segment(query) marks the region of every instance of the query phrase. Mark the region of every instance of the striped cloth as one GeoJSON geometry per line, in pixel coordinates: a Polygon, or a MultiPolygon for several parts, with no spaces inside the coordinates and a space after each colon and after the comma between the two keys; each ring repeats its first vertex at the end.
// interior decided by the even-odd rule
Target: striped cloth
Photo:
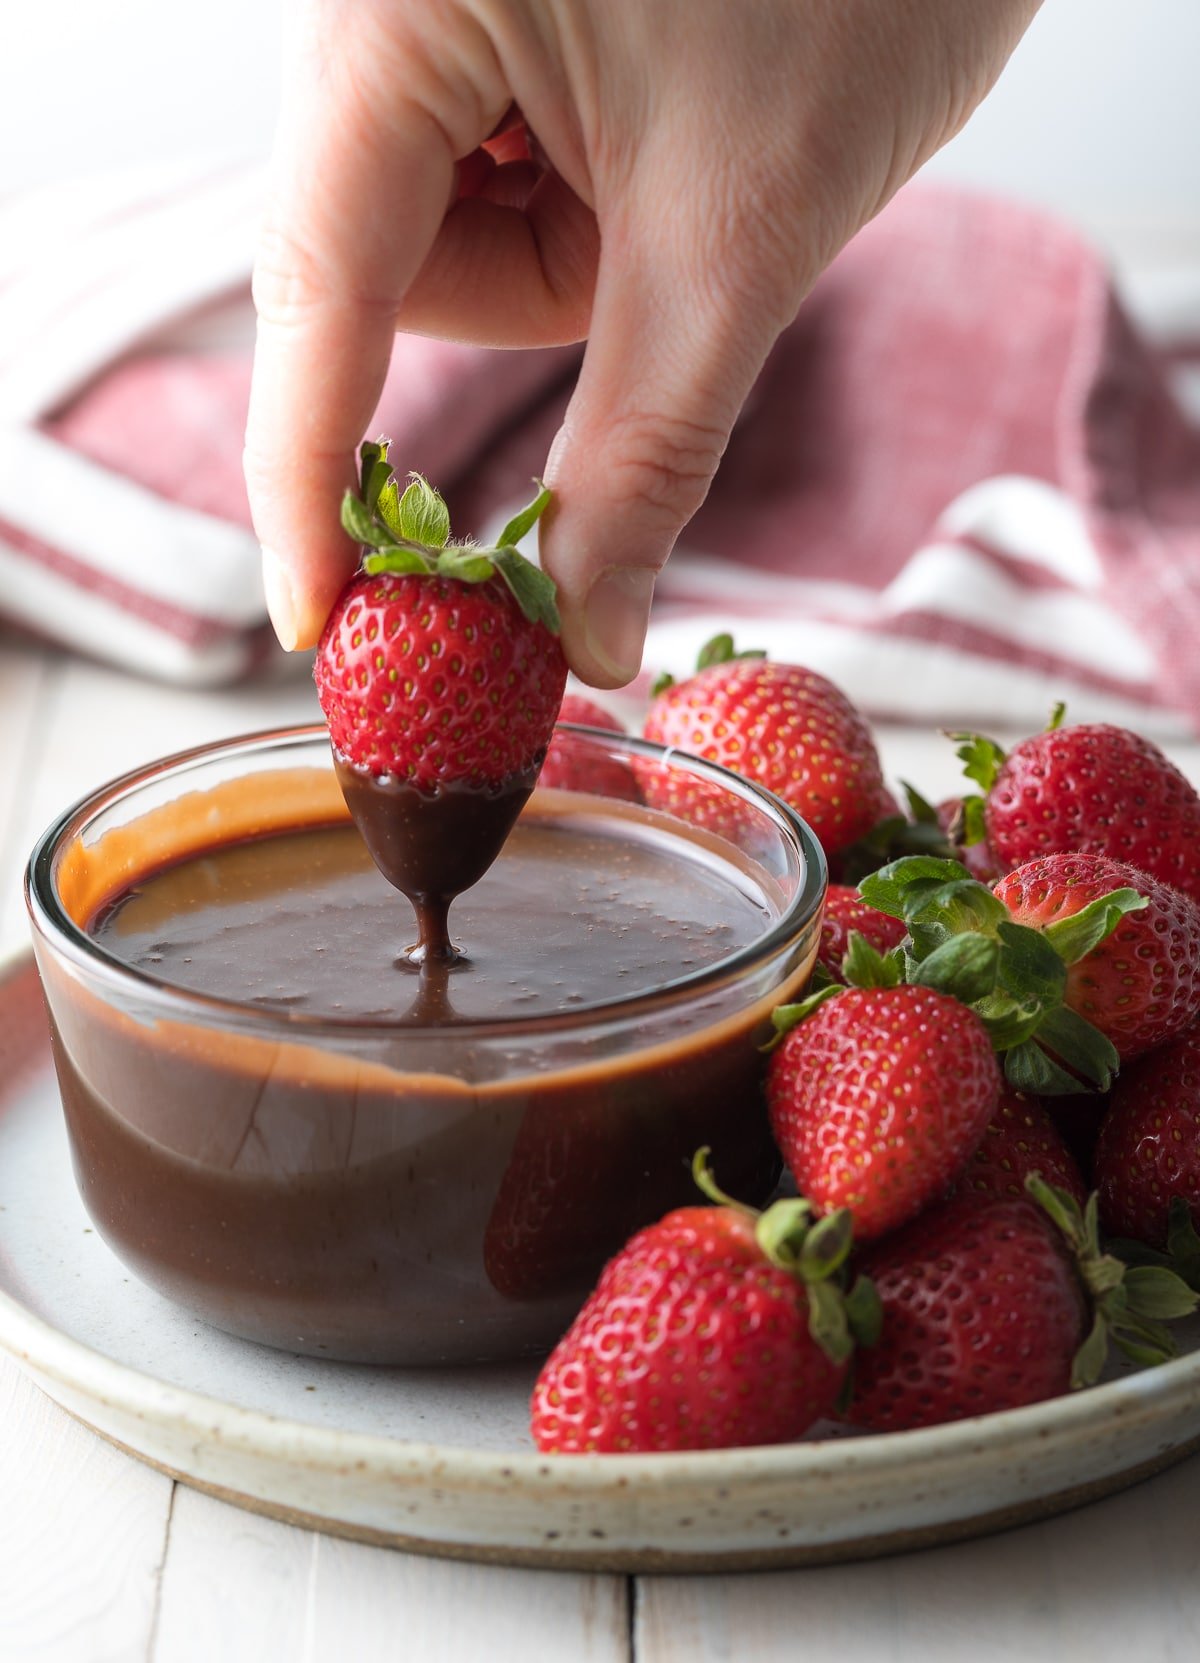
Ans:
{"type": "MultiPolygon", "coordinates": [[[[1200,275],[1153,296],[1135,332],[1096,253],[1067,227],[1020,206],[918,185],[907,189],[833,264],[775,350],[742,414],[715,485],[661,579],[646,664],[685,673],[706,636],[730,626],[740,642],[825,672],[872,714],[914,720],[1040,725],[1054,699],[1067,698],[1074,719],[1114,719],[1169,738],[1200,730],[1200,275]]],[[[239,466],[252,334],[247,274],[262,183],[256,171],[232,167],[182,174],[164,169],[0,202],[0,612],[18,625],[145,674],[202,686],[238,678],[274,660],[239,466]]],[[[401,337],[372,431],[389,432],[400,470],[419,469],[445,488],[456,522],[487,536],[540,470],[570,391],[580,349],[511,354],[401,337]]]]}

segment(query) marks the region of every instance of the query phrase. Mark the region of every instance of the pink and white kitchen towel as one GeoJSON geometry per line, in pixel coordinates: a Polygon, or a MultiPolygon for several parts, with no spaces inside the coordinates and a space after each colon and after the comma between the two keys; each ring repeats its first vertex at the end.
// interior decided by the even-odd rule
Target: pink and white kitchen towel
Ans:
{"type": "MultiPolygon", "coordinates": [[[[1014,204],[912,185],[834,263],[776,347],[740,419],[716,483],[659,583],[646,663],[686,672],[700,643],[717,630],[829,675],[872,714],[926,722],[1041,724],[1053,700],[1066,697],[1075,719],[1116,719],[1168,737],[1200,732],[1200,413],[1195,401],[1200,294],[1167,296],[1153,345],[1129,323],[1098,254],[1062,224],[1014,204]]],[[[142,674],[198,685],[235,680],[274,658],[239,465],[252,329],[247,282],[262,180],[252,169],[164,170],[0,200],[0,617],[142,674]]],[[[447,492],[456,524],[484,534],[538,474],[568,396],[581,348],[512,355],[401,336],[373,430],[389,433],[400,471],[422,470],[447,492]]]]}

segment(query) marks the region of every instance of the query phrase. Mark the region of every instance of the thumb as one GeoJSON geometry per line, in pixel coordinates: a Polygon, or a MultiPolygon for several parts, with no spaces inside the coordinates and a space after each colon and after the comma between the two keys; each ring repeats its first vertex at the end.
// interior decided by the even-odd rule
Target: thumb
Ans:
{"type": "Polygon", "coordinates": [[[611,688],[632,681],[640,666],[654,583],[682,529],[704,500],[739,412],[792,306],[748,303],[746,293],[763,292],[763,273],[741,286],[730,268],[728,249],[704,259],[695,240],[675,229],[667,242],[660,212],[657,223],[602,226],[602,246],[590,335],[579,379],[546,465],[546,481],[555,493],[541,535],[541,560],[558,586],[564,651],[575,673],[593,686],[611,688]]]}

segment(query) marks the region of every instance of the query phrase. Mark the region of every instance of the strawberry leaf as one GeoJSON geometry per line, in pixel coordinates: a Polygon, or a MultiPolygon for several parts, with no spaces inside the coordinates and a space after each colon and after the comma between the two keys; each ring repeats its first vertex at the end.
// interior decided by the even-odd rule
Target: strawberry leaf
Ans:
{"type": "Polygon", "coordinates": [[[1094,1087],[1101,1092],[1108,1090],[1119,1067],[1119,1056],[1111,1041],[1098,1029],[1068,1006],[1062,1005],[1044,1015],[1037,1032],[1038,1040],[1068,1069],[1080,1077],[1080,1082],[1094,1087]]]}
{"type": "Polygon", "coordinates": [[[809,1333],[832,1363],[839,1364],[848,1360],[855,1348],[846,1315],[845,1302],[841,1291],[829,1281],[819,1280],[807,1285],[809,1316],[809,1333]]]}
{"type": "Polygon", "coordinates": [[[987,1030],[995,1051],[1007,1052],[1031,1040],[1036,1033],[1043,1018],[1042,1006],[1035,1004],[1029,1004],[1013,999],[1010,995],[994,993],[974,1003],[973,1008],[987,1030]]]}
{"type": "Polygon", "coordinates": [[[383,547],[362,559],[362,570],[371,576],[386,573],[402,575],[414,574],[428,575],[432,569],[428,556],[416,548],[391,545],[383,547]]]}
{"type": "Polygon", "coordinates": [[[986,838],[986,827],[984,814],[985,806],[984,799],[975,793],[961,798],[960,806],[958,840],[963,847],[970,847],[984,842],[986,838]]]}
{"type": "Polygon", "coordinates": [[[775,1034],[760,1049],[765,1052],[773,1050],[783,1038],[830,998],[844,991],[840,984],[832,983],[810,994],[801,1001],[776,1007],[770,1015],[775,1034]]]}
{"type": "Polygon", "coordinates": [[[883,1307],[874,1282],[867,1277],[860,1274],[844,1297],[844,1305],[849,1328],[857,1344],[870,1346],[878,1342],[883,1326],[883,1307]]]}
{"type": "Polygon", "coordinates": [[[1188,1283],[1193,1289],[1200,1290],[1200,1238],[1196,1231],[1188,1202],[1182,1196],[1173,1196],[1169,1204],[1168,1214],[1167,1253],[1171,1265],[1188,1283]]]}
{"type": "Polygon", "coordinates": [[[733,636],[726,631],[713,637],[701,647],[696,664],[696,670],[701,671],[714,665],[749,659],[764,659],[767,655],[763,649],[736,650],[733,636]]]}
{"type": "Polygon", "coordinates": [[[1044,731],[1049,732],[1054,731],[1061,727],[1065,716],[1066,708],[1065,702],[1059,700],[1053,706],[1044,731]]]}
{"type": "Polygon", "coordinates": [[[348,490],[343,497],[340,516],[343,529],[359,544],[368,547],[376,547],[391,541],[384,528],[376,521],[363,502],[348,490]]]}
{"type": "Polygon", "coordinates": [[[512,518],[508,521],[497,538],[497,547],[504,547],[518,544],[538,520],[551,500],[551,492],[539,480],[535,480],[538,490],[536,496],[512,518]]]}
{"type": "Polygon", "coordinates": [[[375,506],[376,517],[384,524],[396,539],[402,538],[398,487],[394,478],[389,478],[380,489],[375,506]]]}
{"type": "Polygon", "coordinates": [[[369,512],[374,512],[379,486],[391,476],[392,470],[387,460],[389,441],[384,438],[377,441],[364,441],[360,447],[360,494],[369,512]],[[374,486],[372,481],[379,481],[374,486]]]}
{"type": "Polygon", "coordinates": [[[423,544],[432,549],[440,549],[448,542],[450,531],[449,512],[441,495],[418,474],[413,474],[399,501],[400,538],[406,541],[423,544]]]}
{"type": "Polygon", "coordinates": [[[438,574],[469,583],[479,583],[487,580],[495,574],[496,568],[494,560],[488,555],[468,546],[457,545],[441,549],[434,568],[438,574]]]}
{"type": "Polygon", "coordinates": [[[844,1264],[850,1254],[853,1238],[852,1214],[843,1206],[814,1222],[803,1239],[796,1264],[805,1282],[811,1283],[829,1278],[844,1264]]]}
{"type": "Polygon", "coordinates": [[[912,821],[918,824],[939,824],[936,808],[910,783],[902,780],[900,783],[912,821]]]}
{"type": "Polygon", "coordinates": [[[1066,966],[1042,931],[1015,923],[1005,908],[1004,919],[996,926],[996,934],[1001,944],[996,980],[1001,988],[1021,1000],[1035,1000],[1049,1009],[1060,1004],[1066,988],[1066,966]]]}
{"type": "Polygon", "coordinates": [[[952,732],[947,735],[956,745],[956,755],[963,764],[964,775],[978,784],[985,795],[991,788],[1005,760],[1006,753],[996,742],[985,736],[968,732],[952,732]]]}
{"type": "Polygon", "coordinates": [[[1097,1311],[1088,1335],[1076,1352],[1073,1360],[1070,1381],[1072,1387],[1078,1389],[1095,1384],[1101,1373],[1108,1354],[1108,1326],[1103,1316],[1097,1311]]]}
{"type": "Polygon", "coordinates": [[[972,1005],[990,995],[994,989],[1000,948],[994,940],[979,934],[966,934],[951,937],[910,970],[909,980],[914,984],[924,986],[958,999],[964,1004],[972,1005]]]}
{"type": "Polygon", "coordinates": [[[511,547],[499,547],[491,552],[496,568],[509,588],[525,616],[532,623],[542,623],[552,634],[559,634],[561,623],[557,606],[555,585],[548,575],[511,547]]]}
{"type": "Polygon", "coordinates": [[[652,683],[650,690],[651,699],[657,698],[662,693],[675,684],[675,678],[668,672],[664,671],[659,674],[652,683]]]}
{"type": "Polygon", "coordinates": [[[904,979],[904,953],[899,947],[882,954],[859,931],[850,931],[847,948],[842,960],[842,976],[848,985],[858,988],[889,988],[898,986],[904,979]]]}
{"type": "Polygon", "coordinates": [[[1066,966],[1074,964],[1110,935],[1127,913],[1143,909],[1150,903],[1133,888],[1122,888],[1097,899],[1076,913],[1046,925],[1041,933],[1053,946],[1066,966]]]}
{"type": "MultiPolygon", "coordinates": [[[[760,1251],[777,1267],[798,1273],[807,1239],[813,1226],[813,1210],[810,1202],[800,1197],[786,1197],[774,1203],[756,1217],[755,1238],[760,1251]]],[[[713,1185],[706,1192],[711,1197],[729,1205],[728,1200],[713,1185]]]]}
{"type": "Polygon", "coordinates": [[[1130,1311],[1155,1321],[1177,1320],[1192,1314],[1200,1302],[1196,1293],[1184,1283],[1180,1276],[1166,1268],[1144,1266],[1128,1268],[1125,1272],[1124,1283],[1130,1311]]]}
{"type": "Polygon", "coordinates": [[[896,919],[907,920],[918,915],[932,895],[945,885],[963,881],[974,882],[961,864],[954,860],[926,855],[910,855],[895,861],[864,878],[858,886],[859,894],[872,907],[896,919]]]}
{"type": "Polygon", "coordinates": [[[1082,1083],[1058,1064],[1032,1039],[1025,1042],[1013,1045],[1004,1051],[1004,1070],[1007,1081],[1016,1090],[1027,1094],[1056,1096],[1079,1094],[1082,1083]]]}

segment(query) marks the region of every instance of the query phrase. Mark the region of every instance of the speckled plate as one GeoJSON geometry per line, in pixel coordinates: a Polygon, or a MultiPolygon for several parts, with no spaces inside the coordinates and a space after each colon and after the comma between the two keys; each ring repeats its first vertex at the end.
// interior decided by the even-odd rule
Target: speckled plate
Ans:
{"type": "Polygon", "coordinates": [[[926,1431],[681,1456],[542,1459],[533,1451],[525,1428],[531,1366],[420,1371],[324,1364],[254,1346],[206,1328],[133,1279],[90,1228],[72,1180],[39,989],[29,956],[0,964],[0,1342],[53,1399],[108,1438],[182,1480],[241,1505],[324,1530],[425,1552],[501,1562],[586,1569],[689,1570],[765,1567],[860,1557],[976,1534],[1068,1508],[1134,1481],[1200,1448],[1200,1346],[1175,1362],[1051,1403],[926,1431]]]}

